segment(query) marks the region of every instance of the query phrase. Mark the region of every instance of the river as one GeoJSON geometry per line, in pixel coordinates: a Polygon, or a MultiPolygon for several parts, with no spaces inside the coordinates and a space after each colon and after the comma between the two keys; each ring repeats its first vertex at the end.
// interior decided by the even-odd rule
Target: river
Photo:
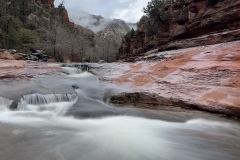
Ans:
{"type": "Polygon", "coordinates": [[[231,121],[224,122],[225,119],[210,120],[195,118],[194,114],[190,113],[174,113],[169,111],[163,111],[157,114],[151,111],[127,108],[118,108],[108,103],[111,95],[115,93],[129,90],[114,86],[103,84],[99,81],[97,77],[87,72],[81,72],[76,68],[63,68],[68,75],[48,76],[40,76],[31,81],[6,83],[1,83],[0,100],[0,160],[240,160],[240,128],[239,124],[231,121]],[[9,110],[10,107],[15,110],[9,110]]]}

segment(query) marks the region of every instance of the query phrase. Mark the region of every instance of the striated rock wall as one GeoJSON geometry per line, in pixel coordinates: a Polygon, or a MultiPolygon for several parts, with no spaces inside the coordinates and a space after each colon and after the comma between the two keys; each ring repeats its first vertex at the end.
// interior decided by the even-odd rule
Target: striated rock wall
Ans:
{"type": "Polygon", "coordinates": [[[135,35],[132,36],[124,42],[119,50],[119,59],[125,59],[126,61],[130,61],[135,60],[135,58],[152,49],[159,49],[159,51],[199,46],[200,45],[204,45],[213,44],[232,41],[240,39],[240,0],[185,0],[185,5],[181,6],[177,4],[167,4],[165,7],[165,11],[164,16],[169,20],[160,22],[156,25],[156,20],[154,21],[148,20],[143,23],[139,23],[138,28],[135,35]],[[156,33],[152,34],[149,34],[149,26],[156,33]]]}

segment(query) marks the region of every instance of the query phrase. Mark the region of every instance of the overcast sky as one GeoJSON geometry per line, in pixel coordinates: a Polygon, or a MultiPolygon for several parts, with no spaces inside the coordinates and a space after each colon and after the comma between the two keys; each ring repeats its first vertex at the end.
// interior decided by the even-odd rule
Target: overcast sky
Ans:
{"type": "MultiPolygon", "coordinates": [[[[143,6],[144,8],[150,0],[65,0],[65,6],[67,10],[71,11],[70,14],[74,13],[77,14],[79,10],[80,11],[87,12],[91,14],[97,15],[101,15],[106,18],[112,18],[121,19],[127,22],[134,22],[132,23],[138,22],[143,14],[142,10],[143,6]]],[[[57,5],[63,1],[61,0],[55,0],[55,6],[59,6],[57,5]]]]}

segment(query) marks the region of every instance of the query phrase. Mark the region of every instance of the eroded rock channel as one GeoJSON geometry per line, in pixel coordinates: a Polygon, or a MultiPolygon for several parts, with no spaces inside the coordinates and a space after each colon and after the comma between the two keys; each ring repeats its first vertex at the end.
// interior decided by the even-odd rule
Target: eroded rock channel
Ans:
{"type": "MultiPolygon", "coordinates": [[[[173,75],[183,66],[199,52],[189,52],[188,59],[184,60],[181,53],[168,56],[165,61],[157,62],[120,63],[102,64],[69,64],[65,65],[59,64],[24,62],[26,61],[1,61],[1,71],[2,78],[0,84],[0,143],[0,157],[4,159],[19,160],[31,159],[38,160],[57,160],[61,159],[68,160],[113,160],[120,160],[124,159],[135,160],[152,160],[167,159],[176,160],[180,159],[191,160],[193,157],[198,160],[204,159],[209,160],[230,159],[239,160],[240,138],[240,127],[238,122],[232,119],[225,118],[220,114],[215,115],[204,111],[194,110],[197,104],[190,105],[195,97],[190,100],[190,96],[199,94],[212,86],[195,86],[196,91],[191,89],[195,84],[185,86],[181,83],[176,83],[179,79],[170,82],[165,76],[173,75]],[[180,63],[176,60],[173,56],[178,56],[180,63]],[[173,65],[169,66],[171,61],[177,61],[173,65]],[[160,80],[157,76],[164,78],[160,80]],[[164,69],[164,73],[159,71],[164,69]],[[9,76],[4,76],[6,72],[9,76]],[[186,94],[185,99],[182,94],[186,94]]],[[[196,72],[192,69],[193,74],[202,74],[201,69],[196,72]]],[[[226,109],[220,112],[227,114],[226,109]]],[[[181,72],[187,70],[181,68],[181,72]]]]}

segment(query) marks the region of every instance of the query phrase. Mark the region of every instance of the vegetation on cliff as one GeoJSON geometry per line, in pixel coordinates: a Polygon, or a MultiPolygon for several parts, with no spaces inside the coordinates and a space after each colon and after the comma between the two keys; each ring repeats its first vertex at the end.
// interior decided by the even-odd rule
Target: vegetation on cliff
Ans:
{"type": "Polygon", "coordinates": [[[29,14],[31,11],[32,5],[28,5],[31,4],[26,2],[28,1],[19,1],[21,0],[15,1],[10,1],[6,2],[6,0],[1,0],[0,3],[1,3],[0,8],[0,48],[15,48],[19,49],[23,51],[28,47],[32,47],[38,40],[38,36],[36,31],[33,25],[32,25],[27,21],[27,17],[25,15],[29,14]]]}
{"type": "Polygon", "coordinates": [[[137,29],[128,33],[125,37],[119,50],[118,58],[128,61],[132,61],[143,54],[151,50],[162,51],[166,50],[177,49],[202,45],[206,45],[219,43],[229,41],[238,40],[240,36],[240,25],[239,20],[240,16],[240,1],[224,0],[151,0],[143,10],[145,14],[138,23],[137,29]],[[228,36],[224,36],[227,30],[229,32],[228,36]]]}
{"type": "MultiPolygon", "coordinates": [[[[140,20],[138,23],[138,28],[143,24],[149,23],[146,26],[147,34],[150,35],[157,34],[158,30],[158,28],[165,24],[169,21],[171,17],[167,14],[165,13],[166,11],[166,6],[168,5],[175,4],[179,6],[177,7],[182,7],[184,4],[184,0],[151,0],[146,7],[143,8],[143,11],[145,14],[140,20]]],[[[127,40],[131,37],[138,35],[138,31],[136,32],[135,33],[132,29],[125,37],[125,40],[127,40]]]]}
{"type": "Polygon", "coordinates": [[[73,61],[77,62],[82,61],[97,61],[101,59],[107,61],[114,61],[120,43],[114,40],[110,37],[102,37],[96,34],[92,31],[83,27],[70,22],[68,17],[68,13],[64,6],[64,2],[55,8],[52,0],[50,5],[45,2],[47,1],[31,0],[0,0],[0,48],[5,49],[14,49],[24,53],[29,53],[31,48],[44,50],[49,55],[54,57],[58,61],[73,61]]]}
{"type": "MultiPolygon", "coordinates": [[[[143,8],[143,12],[150,18],[154,18],[158,17],[162,18],[162,16],[164,16],[165,9],[165,5],[167,4],[174,3],[179,5],[183,5],[184,4],[184,0],[151,0],[146,7],[143,8]]],[[[159,18],[155,20],[159,20],[161,21],[159,18]]]]}

